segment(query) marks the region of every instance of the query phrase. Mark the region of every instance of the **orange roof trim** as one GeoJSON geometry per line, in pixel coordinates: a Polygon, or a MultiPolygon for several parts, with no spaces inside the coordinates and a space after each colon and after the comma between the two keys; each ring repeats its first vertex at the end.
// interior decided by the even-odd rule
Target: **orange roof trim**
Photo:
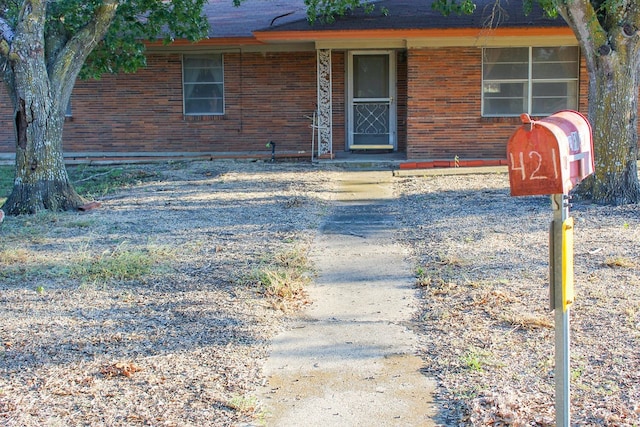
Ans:
{"type": "Polygon", "coordinates": [[[508,28],[486,29],[471,28],[465,29],[424,29],[350,30],[322,31],[258,31],[254,32],[256,39],[263,42],[286,41],[307,41],[345,39],[391,39],[426,38],[435,37],[439,38],[478,37],[509,37],[524,36],[528,37],[543,36],[559,36],[574,35],[573,31],[567,27],[524,27],[520,28],[508,28]]]}

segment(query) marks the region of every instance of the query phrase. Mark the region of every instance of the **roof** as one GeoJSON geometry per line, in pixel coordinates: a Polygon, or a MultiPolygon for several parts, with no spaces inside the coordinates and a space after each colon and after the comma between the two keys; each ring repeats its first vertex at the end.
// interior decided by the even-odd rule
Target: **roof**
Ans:
{"type": "Polygon", "coordinates": [[[243,0],[241,6],[237,7],[233,6],[233,0],[210,0],[204,8],[204,12],[208,18],[210,25],[209,37],[214,38],[247,37],[253,37],[252,31],[273,27],[273,25],[300,21],[306,22],[306,7],[303,0],[243,0]]]}
{"type": "MultiPolygon", "coordinates": [[[[231,0],[210,0],[204,10],[209,19],[211,26],[209,38],[252,37],[254,31],[267,32],[365,30],[428,29],[439,29],[486,28],[496,0],[476,0],[477,8],[473,15],[445,15],[432,9],[432,0],[383,0],[376,3],[377,7],[374,12],[368,14],[361,10],[355,10],[343,17],[338,17],[334,23],[328,24],[317,22],[312,26],[306,19],[306,7],[303,0],[243,0],[241,6],[234,7],[231,0]]],[[[524,15],[521,2],[517,1],[501,0],[500,9],[492,25],[504,28],[549,27],[567,27],[565,21],[561,18],[554,19],[546,17],[538,6],[528,16],[524,15]]]]}

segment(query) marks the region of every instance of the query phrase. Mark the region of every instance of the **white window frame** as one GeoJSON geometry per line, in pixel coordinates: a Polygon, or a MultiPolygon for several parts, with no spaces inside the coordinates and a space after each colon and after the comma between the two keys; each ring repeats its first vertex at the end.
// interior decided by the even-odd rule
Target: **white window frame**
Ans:
{"type": "Polygon", "coordinates": [[[226,105],[225,104],[225,94],[224,71],[224,55],[221,53],[210,53],[208,54],[186,54],[182,55],[182,79],[183,101],[183,114],[186,116],[221,116],[225,114],[226,105]],[[220,60],[222,75],[222,82],[208,82],[209,84],[222,85],[222,106],[221,111],[201,112],[187,112],[187,103],[188,97],[186,89],[188,85],[193,84],[192,82],[186,82],[185,79],[186,74],[185,71],[185,58],[211,58],[215,56],[219,56],[220,60]]]}
{"type": "Polygon", "coordinates": [[[527,62],[528,74],[526,79],[507,79],[485,80],[485,49],[500,49],[500,47],[495,47],[483,48],[481,52],[482,58],[482,77],[481,94],[482,100],[481,113],[483,117],[516,117],[523,113],[540,116],[554,113],[552,112],[533,112],[533,85],[536,83],[566,83],[575,82],[576,92],[575,104],[576,108],[579,104],[579,97],[580,89],[579,85],[580,53],[578,50],[578,60],[576,64],[575,78],[558,78],[536,79],[532,78],[533,60],[533,49],[538,47],[543,48],[550,48],[573,47],[580,49],[576,46],[522,46],[518,47],[514,46],[513,48],[528,48],[528,57],[527,62]],[[511,113],[487,113],[485,110],[485,83],[525,83],[527,86],[526,101],[526,111],[515,112],[511,113]]]}

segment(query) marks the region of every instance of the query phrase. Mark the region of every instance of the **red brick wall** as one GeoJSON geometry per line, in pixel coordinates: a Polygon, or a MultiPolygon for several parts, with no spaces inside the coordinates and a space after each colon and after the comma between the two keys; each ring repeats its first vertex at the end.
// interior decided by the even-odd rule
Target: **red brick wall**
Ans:
{"type": "MultiPolygon", "coordinates": [[[[471,159],[500,159],[505,158],[506,145],[510,136],[520,124],[520,118],[481,118],[482,57],[480,48],[432,48],[430,49],[412,49],[408,51],[408,128],[407,159],[436,159],[453,160],[456,155],[460,160],[471,159]]],[[[580,107],[586,114],[586,104],[587,76],[583,72],[580,77],[581,85],[581,98],[580,107]]]]}
{"type": "Polygon", "coordinates": [[[9,152],[10,153],[15,153],[15,133],[13,119],[12,120],[13,107],[7,93],[4,82],[0,82],[0,154],[9,152]]]}
{"type": "MultiPolygon", "coordinates": [[[[270,151],[265,145],[270,140],[276,142],[277,151],[310,151],[311,143],[310,120],[303,116],[312,114],[316,101],[316,52],[289,53],[224,53],[225,102],[226,110],[223,116],[188,117],[182,114],[181,55],[151,55],[148,59],[148,67],[133,74],[105,75],[100,81],[78,81],[72,97],[73,117],[65,123],[64,152],[217,152],[270,151]]],[[[10,108],[0,108],[0,152],[14,152],[14,142],[10,108]]],[[[0,105],[7,105],[6,93],[2,87],[0,105]]]]}
{"type": "Polygon", "coordinates": [[[406,51],[402,51],[396,53],[396,96],[397,100],[396,104],[397,108],[397,149],[401,152],[406,152],[407,148],[407,95],[408,91],[407,84],[407,55],[406,51]]]}
{"type": "Polygon", "coordinates": [[[332,149],[334,153],[344,151],[346,143],[345,105],[346,99],[346,88],[345,84],[346,70],[346,51],[332,51],[332,110],[333,114],[332,133],[332,149]]]}
{"type": "MultiPolygon", "coordinates": [[[[310,116],[316,107],[316,52],[294,52],[285,53],[224,53],[226,113],[222,116],[186,117],[182,115],[181,55],[151,55],[146,69],[134,74],[108,75],[97,81],[78,81],[72,99],[73,118],[65,124],[65,152],[225,153],[268,152],[267,141],[274,140],[278,151],[311,151],[310,116]]],[[[408,159],[451,159],[504,158],[506,142],[519,124],[519,118],[481,118],[481,48],[433,48],[410,50],[398,55],[397,71],[398,107],[398,146],[400,151],[406,150],[408,159]]],[[[333,151],[338,152],[345,148],[345,51],[334,51],[332,56],[333,76],[333,151]]],[[[11,108],[4,86],[0,84],[0,153],[14,153],[14,133],[11,108]]],[[[582,62],[580,111],[587,111],[587,76],[582,62]]]]}

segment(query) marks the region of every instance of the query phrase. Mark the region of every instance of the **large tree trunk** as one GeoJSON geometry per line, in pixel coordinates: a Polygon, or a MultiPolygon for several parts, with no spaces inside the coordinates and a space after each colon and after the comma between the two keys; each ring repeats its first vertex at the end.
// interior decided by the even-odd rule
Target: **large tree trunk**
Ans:
{"type": "Polygon", "coordinates": [[[10,215],[31,214],[44,210],[61,211],[75,208],[84,202],[70,185],[63,159],[62,148],[62,136],[65,111],[69,96],[62,96],[53,89],[46,64],[45,53],[44,28],[46,20],[46,0],[33,0],[24,6],[9,56],[12,81],[7,85],[13,98],[16,135],[16,174],[12,192],[3,206],[3,210],[10,215]]]}
{"type": "Polygon", "coordinates": [[[637,169],[638,151],[638,87],[640,72],[640,39],[636,23],[640,22],[640,3],[636,1],[628,2],[614,2],[606,7],[593,0],[554,0],[559,12],[572,29],[577,38],[586,62],[589,79],[589,117],[593,129],[595,164],[595,174],[583,183],[578,190],[581,194],[590,197],[595,203],[620,205],[640,202],[640,186],[637,169]]]}
{"type": "Polygon", "coordinates": [[[75,192],[69,181],[62,154],[62,136],[64,116],[53,107],[51,101],[45,98],[39,98],[37,103],[34,99],[26,100],[19,97],[15,115],[17,136],[16,151],[16,173],[13,190],[3,207],[8,215],[31,214],[44,210],[60,211],[76,208],[83,203],[83,199],[75,192]]]}
{"type": "Polygon", "coordinates": [[[638,157],[638,134],[637,130],[638,96],[637,75],[639,71],[634,63],[628,64],[619,53],[617,58],[602,56],[596,62],[596,71],[590,74],[590,83],[589,116],[591,120],[595,145],[595,176],[589,183],[592,199],[598,203],[617,205],[640,202],[640,185],[638,179],[637,161],[638,157]]]}

